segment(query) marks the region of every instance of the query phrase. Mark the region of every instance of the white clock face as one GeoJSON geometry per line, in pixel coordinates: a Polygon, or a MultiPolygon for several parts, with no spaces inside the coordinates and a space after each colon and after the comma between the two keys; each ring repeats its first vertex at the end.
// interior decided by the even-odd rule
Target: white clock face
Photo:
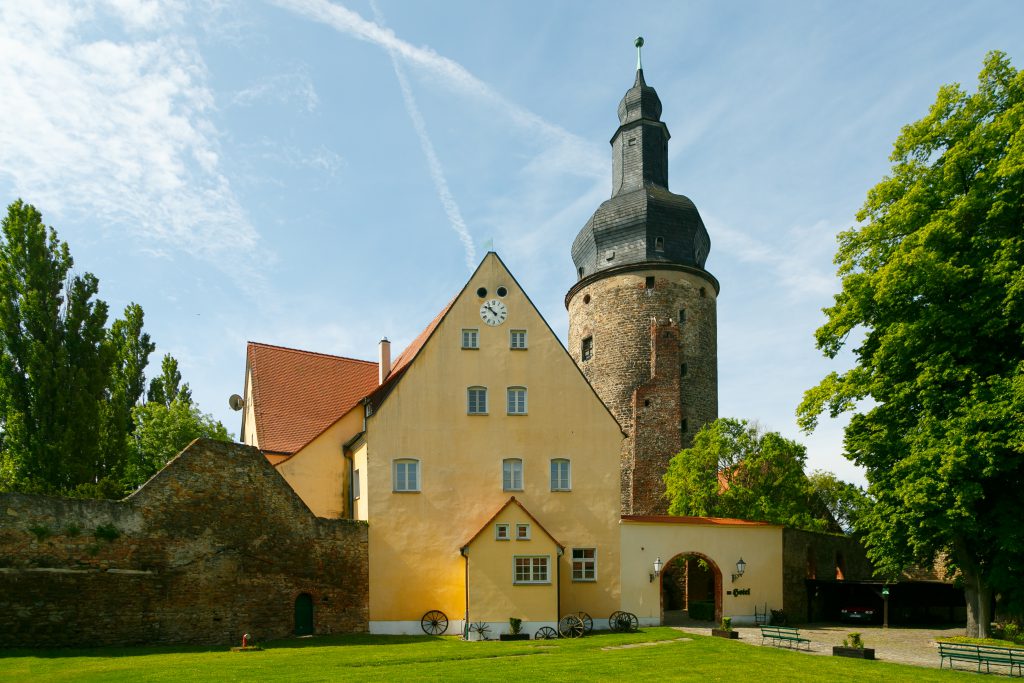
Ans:
{"type": "Polygon", "coordinates": [[[480,313],[481,318],[488,326],[495,326],[500,325],[506,320],[508,312],[506,304],[497,299],[491,299],[481,304],[480,313]]]}

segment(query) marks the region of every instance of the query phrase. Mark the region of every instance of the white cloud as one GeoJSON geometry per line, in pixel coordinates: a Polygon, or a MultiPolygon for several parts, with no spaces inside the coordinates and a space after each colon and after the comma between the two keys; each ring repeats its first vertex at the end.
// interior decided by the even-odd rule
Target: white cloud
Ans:
{"type": "Polygon", "coordinates": [[[182,9],[176,2],[120,1],[109,3],[5,3],[0,6],[0,88],[4,101],[4,114],[0,119],[0,178],[9,181],[15,193],[49,211],[88,215],[90,223],[129,233],[152,252],[179,251],[219,264],[229,255],[234,273],[246,270],[258,246],[258,237],[219,166],[218,134],[209,116],[214,104],[204,64],[194,43],[166,29],[180,22],[182,9]],[[120,21],[128,37],[86,41],[79,34],[110,21],[120,21]],[[141,28],[160,30],[141,39],[135,35],[141,28]]]}
{"type": "Polygon", "coordinates": [[[314,111],[320,102],[314,86],[308,74],[303,70],[298,70],[294,72],[272,76],[238,92],[231,99],[232,103],[241,106],[248,106],[259,100],[270,99],[285,103],[297,103],[308,112],[314,111]]]}

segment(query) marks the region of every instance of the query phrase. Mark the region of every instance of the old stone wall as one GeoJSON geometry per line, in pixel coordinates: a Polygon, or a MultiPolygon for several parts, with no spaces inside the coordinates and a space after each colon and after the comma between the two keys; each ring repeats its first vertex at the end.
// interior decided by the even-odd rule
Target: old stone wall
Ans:
{"type": "MultiPolygon", "coordinates": [[[[808,621],[809,596],[806,579],[853,581],[865,581],[873,579],[873,568],[867,557],[863,545],[854,537],[786,528],[783,532],[783,611],[795,622],[808,621]]],[[[809,615],[812,620],[816,615],[809,615]]]]}
{"type": "Polygon", "coordinates": [[[717,347],[716,292],[712,282],[690,271],[653,268],[606,274],[574,285],[567,298],[570,354],[627,434],[622,451],[622,514],[663,514],[668,506],[661,493],[664,489],[646,491],[634,499],[635,482],[660,482],[667,462],[680,448],[674,445],[663,453],[653,444],[680,444],[683,448],[691,446],[693,437],[702,425],[717,418],[717,347]],[[679,326],[679,350],[672,376],[659,374],[665,381],[679,387],[679,414],[645,422],[643,430],[634,424],[634,391],[642,385],[652,392],[651,319],[664,323],[672,320],[679,326]],[[587,361],[582,358],[583,341],[590,338],[594,354],[587,361]]]}
{"type": "Polygon", "coordinates": [[[198,439],[134,494],[123,501],[79,500],[0,493],[0,646],[84,646],[147,643],[236,644],[246,631],[261,640],[287,636],[295,631],[295,600],[304,593],[312,597],[315,633],[367,631],[368,622],[367,526],[362,522],[316,518],[256,448],[198,439]]]}

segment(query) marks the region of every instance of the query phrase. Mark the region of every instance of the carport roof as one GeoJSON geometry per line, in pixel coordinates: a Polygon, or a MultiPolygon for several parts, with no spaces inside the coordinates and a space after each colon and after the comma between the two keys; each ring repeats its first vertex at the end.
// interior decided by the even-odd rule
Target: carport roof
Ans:
{"type": "Polygon", "coordinates": [[[624,522],[645,523],[685,524],[696,525],[729,526],[779,527],[783,526],[768,522],[744,520],[732,518],[700,517],[690,516],[651,515],[624,515],[620,518],[624,522]]]}

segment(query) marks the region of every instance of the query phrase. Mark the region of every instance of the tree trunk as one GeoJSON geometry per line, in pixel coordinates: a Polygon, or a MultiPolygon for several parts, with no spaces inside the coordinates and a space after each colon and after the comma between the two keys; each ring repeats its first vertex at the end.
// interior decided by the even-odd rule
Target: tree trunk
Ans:
{"type": "MultiPolygon", "coordinates": [[[[991,588],[985,584],[983,578],[972,561],[961,562],[960,566],[964,581],[964,588],[967,612],[966,636],[976,638],[989,638],[992,617],[991,608],[993,594],[991,588]]],[[[964,553],[957,553],[962,557],[964,553]]]]}

